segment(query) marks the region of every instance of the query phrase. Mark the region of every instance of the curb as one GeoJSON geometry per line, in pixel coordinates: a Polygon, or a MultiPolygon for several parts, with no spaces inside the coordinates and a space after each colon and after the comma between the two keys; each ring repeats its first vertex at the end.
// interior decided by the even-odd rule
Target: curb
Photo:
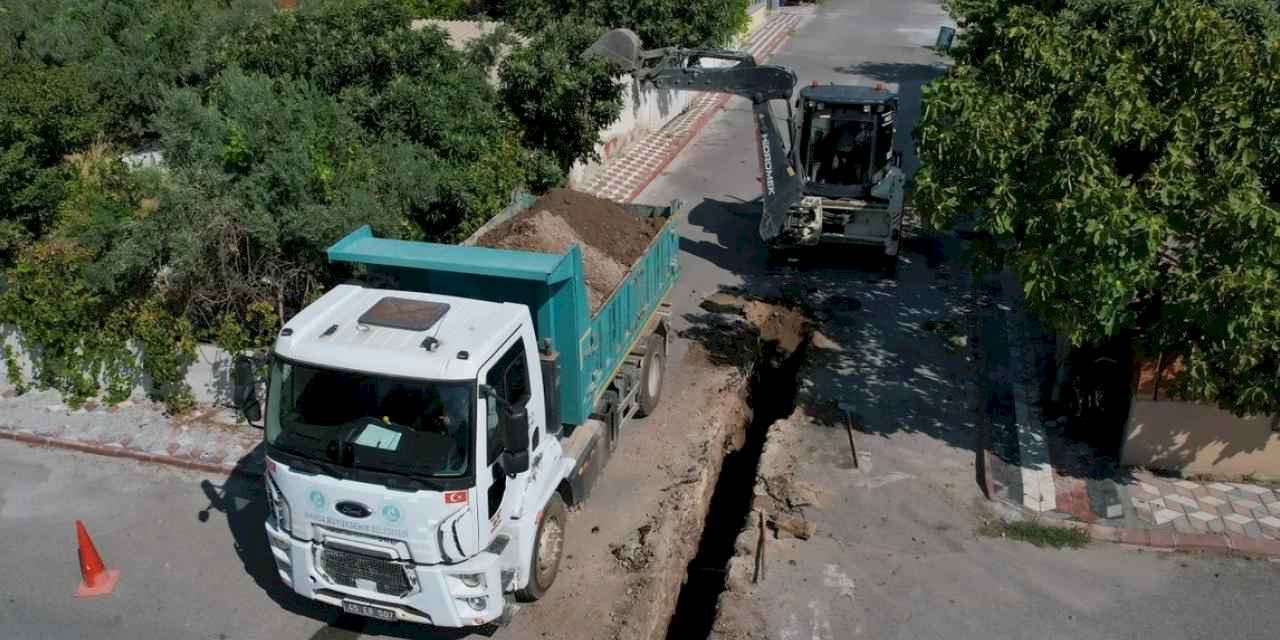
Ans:
{"type": "Polygon", "coordinates": [[[121,459],[129,459],[141,462],[160,464],[191,470],[230,475],[238,472],[252,476],[261,476],[263,472],[260,464],[251,464],[239,469],[234,465],[217,464],[204,462],[194,459],[134,450],[116,446],[94,444],[73,440],[55,438],[28,433],[0,429],[0,439],[9,440],[31,445],[54,447],[121,459]]]}
{"type": "Polygon", "coordinates": [[[701,132],[703,128],[721,112],[731,96],[723,95],[716,97],[702,115],[689,126],[688,133],[679,140],[671,152],[664,157],[651,169],[645,172],[634,188],[624,196],[622,202],[630,203],[637,197],[657,178],[661,175],[701,132]]]}
{"type": "MultiPolygon", "coordinates": [[[[630,203],[637,197],[658,177],[665,172],[667,168],[701,132],[704,127],[722,111],[726,103],[734,96],[726,94],[716,96],[702,115],[690,125],[686,133],[676,144],[670,153],[659,160],[653,168],[643,174],[635,187],[622,198],[622,203],[630,203]]],[[[783,29],[765,43],[757,62],[763,63],[770,59],[799,26],[798,24],[783,29]]]]}
{"type": "Polygon", "coordinates": [[[1136,528],[1121,528],[1070,521],[1041,520],[1040,522],[1049,526],[1087,531],[1093,540],[1151,548],[1184,551],[1205,551],[1235,553],[1258,557],[1280,557],[1280,540],[1261,539],[1235,534],[1185,534],[1174,531],[1136,528]]]}

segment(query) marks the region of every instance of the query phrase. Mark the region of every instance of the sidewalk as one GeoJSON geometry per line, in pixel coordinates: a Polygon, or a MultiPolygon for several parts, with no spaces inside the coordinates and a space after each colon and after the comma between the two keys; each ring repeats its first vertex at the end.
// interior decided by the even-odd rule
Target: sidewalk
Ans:
{"type": "MultiPolygon", "coordinates": [[[[621,202],[629,202],[660,174],[684,148],[721,109],[732,96],[727,94],[699,93],[691,100],[687,110],[669,122],[662,128],[632,143],[629,149],[587,186],[584,190],[594,195],[621,202]]],[[[776,52],[803,20],[807,13],[775,11],[766,20],[765,24],[749,37],[746,50],[762,63],[776,52]]]]}
{"type": "Polygon", "coordinates": [[[993,442],[988,454],[991,459],[988,480],[995,498],[1047,523],[1090,528],[1096,539],[1168,548],[1232,550],[1261,555],[1280,556],[1280,488],[1254,483],[1203,481],[1159,475],[1147,470],[1118,467],[1112,460],[1098,460],[1090,448],[1046,427],[1040,410],[1036,358],[1045,356],[1046,334],[1026,312],[1017,282],[1006,276],[1000,283],[1008,348],[1007,383],[1011,389],[1014,418],[1006,425],[993,424],[993,442]]]}
{"type": "Polygon", "coordinates": [[[55,391],[31,391],[22,395],[0,398],[0,438],[38,445],[53,446],[115,457],[162,463],[196,470],[229,473],[238,466],[251,473],[261,473],[260,444],[263,432],[246,424],[236,424],[228,412],[212,407],[202,407],[178,417],[166,415],[162,405],[143,399],[134,398],[113,406],[101,405],[91,401],[78,409],[69,408],[55,391]]]}

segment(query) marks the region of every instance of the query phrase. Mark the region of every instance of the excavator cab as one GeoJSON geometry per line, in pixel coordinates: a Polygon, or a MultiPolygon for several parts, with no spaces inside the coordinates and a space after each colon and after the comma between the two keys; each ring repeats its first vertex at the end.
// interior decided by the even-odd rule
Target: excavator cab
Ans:
{"type": "Polygon", "coordinates": [[[898,96],[880,86],[813,85],[801,89],[797,106],[800,112],[798,152],[805,175],[806,193],[828,197],[864,197],[873,185],[879,182],[887,168],[897,161],[893,146],[898,96]]]}

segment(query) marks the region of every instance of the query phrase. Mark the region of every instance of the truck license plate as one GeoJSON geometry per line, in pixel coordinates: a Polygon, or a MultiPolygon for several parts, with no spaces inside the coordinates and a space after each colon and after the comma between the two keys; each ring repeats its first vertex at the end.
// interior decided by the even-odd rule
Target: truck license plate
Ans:
{"type": "Polygon", "coordinates": [[[398,618],[394,610],[368,605],[362,603],[350,601],[343,601],[342,606],[344,612],[354,614],[385,621],[394,621],[398,618]]]}

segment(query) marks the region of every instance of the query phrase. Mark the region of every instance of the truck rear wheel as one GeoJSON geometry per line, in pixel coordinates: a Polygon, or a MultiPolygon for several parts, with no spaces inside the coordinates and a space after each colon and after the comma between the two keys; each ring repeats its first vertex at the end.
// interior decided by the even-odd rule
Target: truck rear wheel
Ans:
{"type": "Polygon", "coordinates": [[[567,516],[567,512],[562,498],[556,492],[544,507],[535,538],[534,547],[528,572],[529,578],[527,586],[516,592],[516,599],[522,602],[532,602],[538,600],[550,589],[556,578],[563,554],[567,516]]]}
{"type": "Polygon", "coordinates": [[[650,415],[654,412],[659,404],[665,376],[665,344],[663,336],[654,334],[649,337],[642,363],[637,416],[642,417],[650,415]]]}

